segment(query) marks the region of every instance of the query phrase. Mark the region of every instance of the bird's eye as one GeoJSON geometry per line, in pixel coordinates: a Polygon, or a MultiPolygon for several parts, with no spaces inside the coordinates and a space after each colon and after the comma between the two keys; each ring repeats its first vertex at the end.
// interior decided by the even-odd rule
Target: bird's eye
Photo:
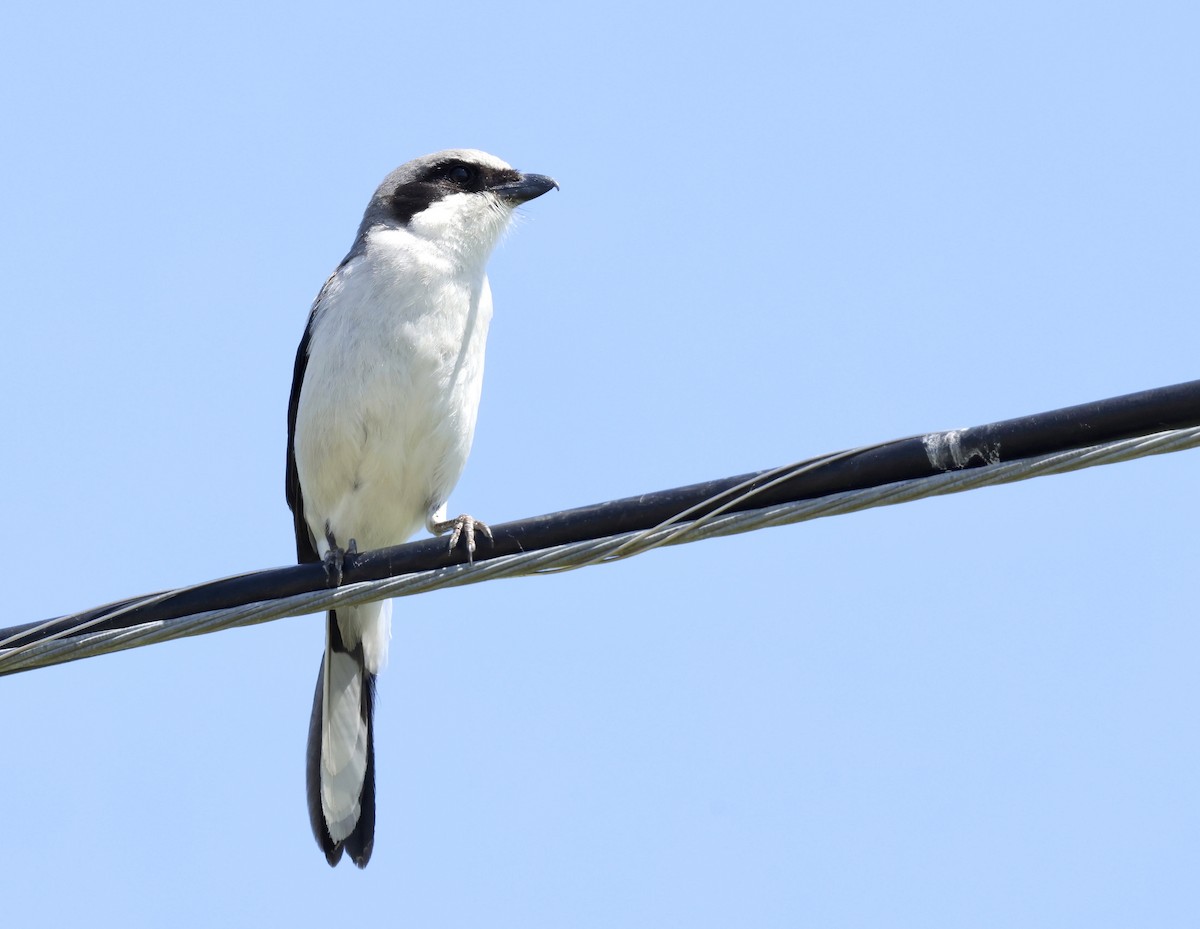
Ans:
{"type": "Polygon", "coordinates": [[[458,185],[464,185],[471,181],[474,175],[474,171],[470,167],[463,165],[455,165],[449,169],[448,175],[449,179],[454,183],[458,185]]]}

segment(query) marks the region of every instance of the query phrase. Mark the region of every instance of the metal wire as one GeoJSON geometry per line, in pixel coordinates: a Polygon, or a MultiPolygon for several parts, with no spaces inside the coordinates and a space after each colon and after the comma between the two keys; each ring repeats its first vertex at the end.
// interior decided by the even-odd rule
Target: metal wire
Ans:
{"type": "Polygon", "coordinates": [[[175,639],[391,597],[405,596],[502,578],[552,573],[628,558],[661,546],[680,544],[921,499],[1200,447],[1200,425],[959,471],[755,509],[728,512],[774,485],[831,460],[861,453],[862,448],[773,470],[767,483],[748,488],[749,481],[645,530],[502,556],[488,561],[453,566],[205,612],[123,628],[87,633],[88,626],[144,604],[175,596],[175,590],[128,602],[115,611],[92,617],[45,639],[8,647],[0,640],[0,675],[31,669],[175,639]],[[722,505],[698,518],[688,520],[689,513],[702,510],[720,498],[722,505]]]}

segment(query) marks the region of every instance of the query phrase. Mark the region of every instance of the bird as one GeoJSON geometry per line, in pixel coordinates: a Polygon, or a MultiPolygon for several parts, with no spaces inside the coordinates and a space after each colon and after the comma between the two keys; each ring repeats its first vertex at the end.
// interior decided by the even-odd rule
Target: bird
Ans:
{"type": "MultiPolygon", "coordinates": [[[[448,499],[462,472],[472,444],[482,384],[486,339],[493,306],[485,265],[518,206],[559,187],[550,176],[520,172],[493,155],[475,149],[448,149],[409,161],[387,175],[368,203],[351,249],[317,294],[296,354],[288,412],[286,498],[293,515],[298,562],[323,562],[334,583],[340,583],[345,554],[403,543],[423,526],[436,536],[450,533],[449,548],[464,544],[471,558],[477,532],[490,536],[488,525],[466,514],[447,519],[448,499]]],[[[306,763],[307,803],[313,834],[331,867],[345,854],[362,869],[373,852],[375,823],[374,680],[386,661],[391,625],[391,602],[386,601],[339,608],[327,613],[325,646],[310,719],[306,763]]]]}

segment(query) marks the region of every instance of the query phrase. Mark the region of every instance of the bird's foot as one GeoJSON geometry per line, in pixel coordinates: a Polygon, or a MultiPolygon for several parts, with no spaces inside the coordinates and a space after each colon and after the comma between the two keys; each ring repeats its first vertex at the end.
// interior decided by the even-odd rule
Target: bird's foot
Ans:
{"type": "Polygon", "coordinates": [[[357,555],[357,545],[355,539],[350,539],[345,550],[338,546],[331,532],[327,531],[326,536],[329,547],[323,558],[323,563],[330,587],[339,587],[343,582],[345,559],[347,555],[357,555]]]}
{"type": "Polygon", "coordinates": [[[468,562],[473,562],[473,556],[476,549],[475,535],[477,531],[491,541],[493,537],[491,529],[487,524],[468,515],[463,514],[453,519],[443,520],[430,520],[427,525],[430,531],[436,535],[442,535],[447,532],[451,533],[447,550],[452,553],[458,546],[461,539],[467,551],[468,562]]]}

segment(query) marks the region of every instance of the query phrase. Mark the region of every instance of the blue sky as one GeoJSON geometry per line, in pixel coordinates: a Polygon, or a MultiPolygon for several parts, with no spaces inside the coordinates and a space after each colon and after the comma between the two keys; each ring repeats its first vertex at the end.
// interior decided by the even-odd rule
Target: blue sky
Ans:
{"type": "MultiPolygon", "coordinates": [[[[0,265],[6,291],[4,510],[9,533],[5,626],[145,592],[289,562],[293,549],[283,487],[286,406],[294,353],[312,297],[347,249],[369,194],[395,164],[446,146],[476,146],[560,181],[562,190],[534,202],[491,262],[496,307],[476,449],[450,506],[496,522],[756,469],[872,441],[1016,416],[1199,377],[1200,15],[1189,3],[885,3],[602,6],[464,4],[450,6],[387,4],[27,5],[9,12],[0,39],[5,190],[0,265]]],[[[331,925],[365,920],[400,926],[1178,926],[1199,908],[1195,451],[669,550],[568,575],[492,583],[397,602],[391,664],[379,683],[379,836],[369,869],[328,868],[308,833],[303,784],[304,741],[323,632],[318,617],[293,619],[4,678],[2,884],[11,925],[331,925]]]]}

